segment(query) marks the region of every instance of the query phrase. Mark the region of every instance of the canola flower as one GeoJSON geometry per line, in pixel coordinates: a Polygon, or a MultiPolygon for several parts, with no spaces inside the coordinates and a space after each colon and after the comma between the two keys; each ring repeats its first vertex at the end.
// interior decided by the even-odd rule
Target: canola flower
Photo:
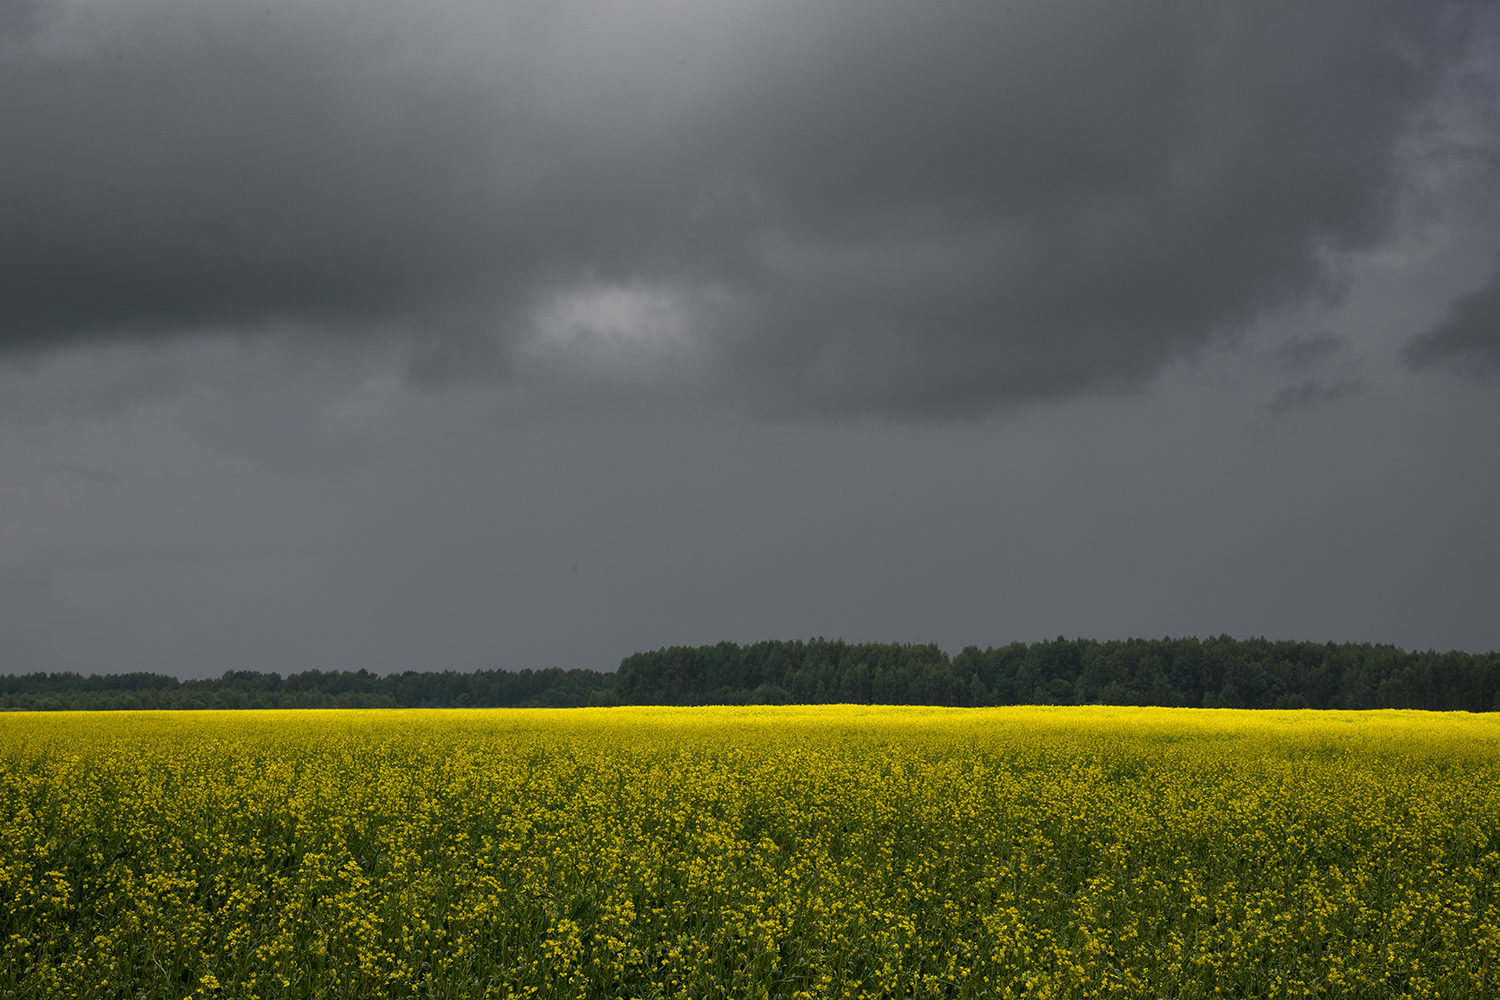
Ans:
{"type": "Polygon", "coordinates": [[[51,714],[0,717],[0,997],[792,997],[1480,997],[1500,994],[1500,717],[1411,713],[1253,712],[1100,708],[913,709],[826,706],[773,708],[51,714]]]}

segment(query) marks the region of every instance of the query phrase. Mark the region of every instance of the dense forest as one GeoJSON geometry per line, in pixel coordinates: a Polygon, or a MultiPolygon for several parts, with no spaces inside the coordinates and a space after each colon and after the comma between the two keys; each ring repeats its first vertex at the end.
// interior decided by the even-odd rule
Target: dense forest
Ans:
{"type": "Polygon", "coordinates": [[[803,703],[837,702],[966,706],[1024,704],[1095,704],[1200,707],[1367,709],[1372,708],[1483,711],[1500,709],[1500,654],[1409,652],[1390,646],[1233,639],[1222,636],[1208,639],[1056,640],[981,649],[970,645],[951,659],[935,645],[859,644],[822,640],[670,648],[628,656],[618,669],[615,693],[622,703],[699,703],[756,701],[803,703]]]}
{"type": "Polygon", "coordinates": [[[577,670],[371,673],[309,671],[282,678],[278,673],[230,672],[217,679],[181,681],[171,676],[143,673],[84,677],[71,672],[0,677],[0,710],[117,709],[463,707],[571,707],[624,704],[878,703],[959,706],[1026,704],[1102,704],[1202,707],[1371,709],[1376,708],[1479,711],[1500,710],[1500,654],[1407,652],[1392,646],[1231,639],[1199,639],[1055,640],[988,648],[968,647],[952,658],[935,645],[853,643],[823,639],[666,648],[628,655],[615,673],[577,670]]]}

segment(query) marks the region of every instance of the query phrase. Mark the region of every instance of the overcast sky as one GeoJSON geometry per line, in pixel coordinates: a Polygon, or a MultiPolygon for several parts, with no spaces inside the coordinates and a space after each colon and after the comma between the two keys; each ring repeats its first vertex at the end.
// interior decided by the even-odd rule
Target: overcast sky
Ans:
{"type": "Polygon", "coordinates": [[[981,646],[1054,637],[1229,635],[1486,651],[1500,646],[1500,18],[1496,3],[1148,0],[455,0],[0,0],[0,672],[152,670],[191,678],[231,670],[613,668],[630,652],[665,645],[815,636],[981,646]]]}

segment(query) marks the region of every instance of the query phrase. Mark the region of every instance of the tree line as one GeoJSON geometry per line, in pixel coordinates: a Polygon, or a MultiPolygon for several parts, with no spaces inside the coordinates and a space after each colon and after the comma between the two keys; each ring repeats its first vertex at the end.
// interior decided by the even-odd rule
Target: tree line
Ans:
{"type": "Polygon", "coordinates": [[[0,710],[252,709],[271,708],[578,707],[613,703],[614,673],[553,668],[534,671],[479,670],[471,673],[410,671],[382,676],[366,671],[309,671],[282,677],[276,672],[231,671],[212,679],[188,680],[152,673],[82,676],[76,673],[38,673],[0,677],[0,710]]]}
{"type": "Polygon", "coordinates": [[[1500,710],[1500,654],[1410,652],[1392,646],[1219,638],[1096,640],[1063,638],[980,649],[970,645],[952,658],[935,644],[855,643],[822,639],[670,647],[627,655],[614,673],[586,670],[481,670],[470,673],[410,671],[380,677],[365,670],[289,674],[231,671],[215,679],[188,680],[152,673],[89,675],[61,673],[0,676],[0,710],[526,707],[652,705],[864,703],[953,706],[1097,704],[1194,707],[1359,709],[1396,708],[1474,712],[1500,710]]]}
{"type": "Polygon", "coordinates": [[[1476,712],[1500,709],[1500,655],[1404,651],[1394,646],[1234,639],[1226,635],[1208,639],[1048,640],[981,649],[970,645],[951,658],[935,645],[849,643],[821,639],[667,648],[627,656],[618,669],[615,693],[622,703],[675,704],[770,702],[795,703],[865,703],[956,706],[1101,704],[1176,707],[1367,709],[1394,708],[1476,712]]]}

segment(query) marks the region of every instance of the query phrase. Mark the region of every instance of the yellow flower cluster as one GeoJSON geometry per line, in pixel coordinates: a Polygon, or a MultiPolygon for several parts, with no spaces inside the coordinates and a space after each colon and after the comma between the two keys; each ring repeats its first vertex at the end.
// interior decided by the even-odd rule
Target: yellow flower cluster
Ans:
{"type": "Polygon", "coordinates": [[[51,714],[0,717],[0,997],[793,997],[1475,997],[1500,995],[1500,717],[1409,713],[1249,712],[1103,708],[911,709],[827,706],[778,708],[51,714]]]}

